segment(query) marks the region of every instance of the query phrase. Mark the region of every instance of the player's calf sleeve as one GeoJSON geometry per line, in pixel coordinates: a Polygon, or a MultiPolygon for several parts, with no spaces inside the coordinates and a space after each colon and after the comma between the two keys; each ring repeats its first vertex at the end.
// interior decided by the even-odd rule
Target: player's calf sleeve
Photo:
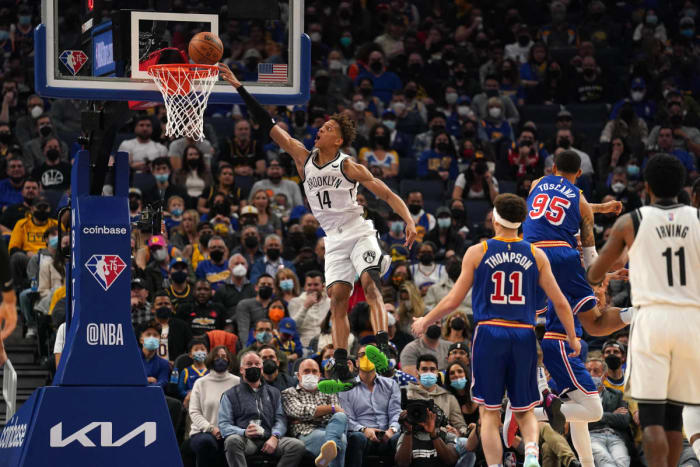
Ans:
{"type": "Polygon", "coordinates": [[[601,401],[599,397],[592,396],[588,396],[580,391],[576,390],[567,394],[570,400],[562,404],[561,411],[569,422],[594,422],[600,420],[603,415],[603,410],[601,401]]]}
{"type": "Polygon", "coordinates": [[[571,422],[570,425],[571,437],[582,467],[595,467],[589,431],[588,430],[588,422],[571,422]]]}

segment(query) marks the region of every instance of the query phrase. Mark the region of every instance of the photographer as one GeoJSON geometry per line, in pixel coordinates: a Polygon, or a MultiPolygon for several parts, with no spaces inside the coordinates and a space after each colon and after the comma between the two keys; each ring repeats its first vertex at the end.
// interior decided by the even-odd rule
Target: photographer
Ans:
{"type": "Polygon", "coordinates": [[[437,423],[437,416],[431,409],[426,409],[426,415],[423,421],[413,424],[408,410],[404,410],[400,417],[400,421],[403,433],[399,437],[395,459],[396,464],[401,467],[428,466],[435,465],[436,459],[446,466],[454,466],[459,458],[454,443],[445,441],[441,435],[437,423]]]}

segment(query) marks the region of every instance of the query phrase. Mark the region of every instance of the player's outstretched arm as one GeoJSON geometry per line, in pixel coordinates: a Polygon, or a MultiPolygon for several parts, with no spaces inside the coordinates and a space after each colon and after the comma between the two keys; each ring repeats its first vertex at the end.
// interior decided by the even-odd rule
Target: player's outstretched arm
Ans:
{"type": "Polygon", "coordinates": [[[605,203],[589,203],[593,213],[614,213],[618,215],[621,213],[623,206],[620,201],[613,200],[605,203]]]}
{"type": "Polygon", "coordinates": [[[301,142],[291,137],[288,133],[277,126],[272,118],[269,114],[257,101],[254,97],[249,94],[227,65],[220,63],[218,65],[221,77],[232,85],[236,89],[248,108],[249,111],[256,123],[261,126],[264,131],[268,132],[270,136],[283,150],[291,155],[297,165],[297,168],[303,167],[309,152],[301,142]]]}
{"type": "Polygon", "coordinates": [[[474,277],[474,273],[484,255],[484,249],[482,243],[471,246],[467,251],[463,259],[461,273],[454,286],[446,296],[426,315],[420,318],[414,318],[412,325],[412,332],[417,337],[423,334],[430,325],[439,321],[459,306],[472,286],[474,277]]]}
{"type": "Polygon", "coordinates": [[[631,246],[634,238],[634,229],[632,219],[630,214],[625,214],[618,219],[613,226],[609,237],[605,245],[601,250],[599,255],[587,270],[587,278],[590,284],[596,285],[602,282],[605,278],[606,274],[616,262],[623,253],[626,247],[631,246]]]}
{"type": "Polygon", "coordinates": [[[537,248],[534,248],[535,256],[539,270],[539,284],[554,305],[555,311],[565,330],[568,338],[569,345],[573,351],[570,356],[577,356],[580,352],[580,344],[576,335],[572,309],[567,300],[561,291],[553,275],[549,261],[545,254],[537,248]]]}
{"type": "Polygon", "coordinates": [[[403,219],[406,225],[406,240],[404,245],[410,249],[414,241],[417,234],[415,224],[407,207],[403,200],[397,195],[382,181],[374,177],[368,169],[364,166],[346,158],[343,162],[343,172],[352,180],[359,182],[373,193],[374,195],[383,200],[403,219]]]}

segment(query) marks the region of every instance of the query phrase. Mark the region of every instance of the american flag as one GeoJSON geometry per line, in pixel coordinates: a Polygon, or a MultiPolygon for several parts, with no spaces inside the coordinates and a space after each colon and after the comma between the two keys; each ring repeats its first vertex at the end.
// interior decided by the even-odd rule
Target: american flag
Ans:
{"type": "Polygon", "coordinates": [[[287,64],[260,63],[258,66],[258,82],[278,83],[287,81],[287,64]]]}

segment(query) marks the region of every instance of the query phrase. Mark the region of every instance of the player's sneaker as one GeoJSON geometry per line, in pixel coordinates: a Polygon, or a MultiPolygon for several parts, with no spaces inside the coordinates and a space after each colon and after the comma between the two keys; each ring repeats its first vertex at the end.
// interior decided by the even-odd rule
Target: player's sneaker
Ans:
{"type": "Polygon", "coordinates": [[[371,344],[366,346],[365,350],[365,354],[368,360],[372,362],[375,366],[375,370],[380,374],[389,370],[389,361],[387,355],[388,353],[390,356],[390,349],[388,344],[383,343],[378,345],[381,347],[379,348],[371,344]]]}
{"type": "Polygon", "coordinates": [[[336,444],[333,440],[329,440],[324,443],[321,447],[319,456],[315,460],[315,465],[320,467],[324,467],[329,465],[337,456],[337,448],[336,444]]]}
{"type": "Polygon", "coordinates": [[[551,427],[560,434],[564,433],[565,424],[566,420],[564,415],[561,411],[562,402],[560,398],[549,392],[544,401],[544,408],[548,418],[551,427]]]}
{"type": "Polygon", "coordinates": [[[540,465],[536,456],[534,455],[527,455],[523,464],[523,467],[540,467],[540,465]]]}
{"type": "Polygon", "coordinates": [[[336,362],[331,368],[329,378],[318,382],[318,390],[323,393],[328,394],[332,394],[350,390],[355,386],[356,382],[355,378],[350,371],[347,364],[341,365],[336,362]]]}
{"type": "Polygon", "coordinates": [[[514,441],[516,434],[518,430],[518,424],[515,417],[510,401],[508,401],[506,409],[502,431],[502,435],[505,446],[510,448],[514,441]]]}

